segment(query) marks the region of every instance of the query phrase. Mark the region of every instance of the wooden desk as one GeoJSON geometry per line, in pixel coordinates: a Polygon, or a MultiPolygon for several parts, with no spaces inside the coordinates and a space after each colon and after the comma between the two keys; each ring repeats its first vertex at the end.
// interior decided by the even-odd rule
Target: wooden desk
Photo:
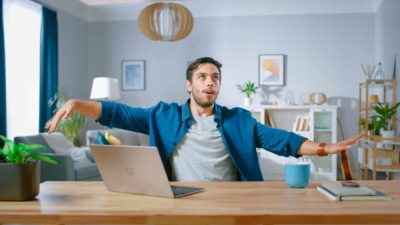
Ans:
{"type": "Polygon", "coordinates": [[[283,182],[230,182],[208,183],[179,183],[183,185],[188,185],[205,187],[208,191],[177,199],[108,192],[102,182],[46,182],[41,184],[41,191],[36,201],[22,202],[0,202],[0,223],[78,224],[236,224],[387,224],[400,224],[400,181],[363,181],[362,183],[372,186],[391,195],[395,199],[391,201],[359,201],[333,202],[317,191],[315,182],[303,189],[288,188],[283,182]]]}

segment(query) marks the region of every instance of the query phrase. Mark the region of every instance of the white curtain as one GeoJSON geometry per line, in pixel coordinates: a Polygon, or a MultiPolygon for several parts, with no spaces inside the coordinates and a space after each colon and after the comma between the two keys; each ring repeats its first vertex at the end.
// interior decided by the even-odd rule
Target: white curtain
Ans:
{"type": "Polygon", "coordinates": [[[39,90],[40,68],[40,41],[41,19],[41,5],[30,0],[4,0],[3,3],[5,50],[6,65],[7,127],[7,133],[9,138],[13,138],[17,136],[37,134],[39,130],[39,90]]]}

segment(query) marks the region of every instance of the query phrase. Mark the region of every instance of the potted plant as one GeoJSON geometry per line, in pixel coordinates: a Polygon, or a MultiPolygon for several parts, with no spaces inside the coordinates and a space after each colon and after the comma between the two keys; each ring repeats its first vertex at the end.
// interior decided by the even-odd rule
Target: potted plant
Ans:
{"type": "Polygon", "coordinates": [[[4,142],[3,148],[0,148],[0,200],[29,200],[34,198],[39,193],[40,175],[39,169],[40,167],[38,161],[42,161],[54,164],[58,164],[58,161],[50,157],[33,151],[36,149],[46,149],[45,146],[34,144],[27,145],[22,143],[17,144],[3,136],[0,135],[0,139],[4,142]]]}
{"type": "MultiPolygon", "coordinates": [[[[61,120],[57,127],[57,131],[63,133],[65,137],[71,141],[75,146],[79,147],[81,146],[80,135],[80,131],[86,121],[86,119],[82,114],[75,112],[74,112],[70,114],[69,118],[61,120]]],[[[54,115],[59,110],[68,99],[65,95],[59,92],[56,92],[54,96],[49,100],[49,106],[51,107],[55,106],[54,115]]]]}
{"type": "Polygon", "coordinates": [[[242,85],[237,85],[237,87],[241,92],[246,94],[246,96],[244,100],[244,105],[247,106],[251,105],[252,100],[250,95],[256,93],[256,89],[258,89],[259,88],[255,86],[254,82],[249,81],[242,85]]]}
{"type": "Polygon", "coordinates": [[[388,104],[384,104],[384,103],[379,102],[373,105],[372,106],[373,110],[377,113],[371,117],[373,125],[373,129],[376,133],[379,129],[379,133],[385,138],[390,138],[394,137],[394,130],[392,130],[392,124],[393,118],[395,118],[396,117],[397,109],[400,105],[400,101],[394,105],[390,107],[388,104]]]}

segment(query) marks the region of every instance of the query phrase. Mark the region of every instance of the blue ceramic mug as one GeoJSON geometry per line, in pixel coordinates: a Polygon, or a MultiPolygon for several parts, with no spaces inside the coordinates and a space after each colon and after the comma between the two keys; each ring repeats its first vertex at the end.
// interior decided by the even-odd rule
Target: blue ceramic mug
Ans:
{"type": "Polygon", "coordinates": [[[285,165],[285,180],[287,184],[291,187],[298,188],[303,188],[309,184],[310,180],[310,164],[308,163],[288,163],[286,164],[285,165]]]}

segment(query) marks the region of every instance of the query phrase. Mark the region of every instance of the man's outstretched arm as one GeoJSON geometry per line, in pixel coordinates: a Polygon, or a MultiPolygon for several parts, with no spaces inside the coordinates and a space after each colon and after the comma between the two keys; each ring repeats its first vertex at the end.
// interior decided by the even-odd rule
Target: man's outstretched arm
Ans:
{"type": "Polygon", "coordinates": [[[89,101],[74,99],[70,99],[60,108],[52,119],[47,123],[45,127],[48,131],[50,133],[54,132],[56,129],[61,119],[65,119],[69,117],[69,115],[73,112],[78,112],[91,119],[95,120],[99,118],[101,114],[102,110],[102,106],[100,102],[94,101],[89,101]]]}
{"type": "Polygon", "coordinates": [[[365,135],[363,134],[358,135],[358,136],[332,144],[321,145],[321,143],[319,143],[307,140],[303,142],[299,149],[297,153],[299,155],[316,155],[318,154],[318,150],[322,151],[326,154],[333,154],[338,153],[342,151],[348,150],[350,149],[352,144],[353,144],[359,140],[365,135]]]}

